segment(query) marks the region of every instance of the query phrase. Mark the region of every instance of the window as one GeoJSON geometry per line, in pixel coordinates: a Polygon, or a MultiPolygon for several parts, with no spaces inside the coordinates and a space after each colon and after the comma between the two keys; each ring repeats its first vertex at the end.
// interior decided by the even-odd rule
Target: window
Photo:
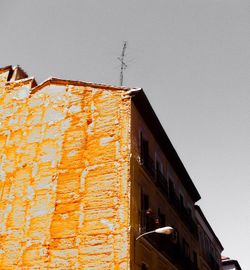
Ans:
{"type": "Polygon", "coordinates": [[[141,190],[141,210],[144,210],[145,211],[149,209],[149,196],[142,191],[144,190],[141,190]]]}
{"type": "Polygon", "coordinates": [[[204,247],[205,249],[204,250],[207,255],[209,254],[210,247],[209,242],[209,241],[206,235],[204,237],[204,245],[205,243],[204,247]]]}
{"type": "Polygon", "coordinates": [[[169,181],[169,194],[172,195],[175,191],[174,185],[172,180],[170,178],[169,181]]]}
{"type": "Polygon", "coordinates": [[[192,212],[190,206],[189,208],[188,206],[186,210],[189,218],[192,218],[192,212]]]}
{"type": "Polygon", "coordinates": [[[170,235],[171,242],[175,244],[179,243],[179,236],[177,231],[175,228],[174,232],[170,235]]]}
{"type": "Polygon", "coordinates": [[[174,184],[172,180],[170,178],[169,181],[169,195],[170,203],[177,208],[179,207],[179,199],[177,195],[176,194],[174,184]]]}
{"type": "Polygon", "coordinates": [[[160,210],[160,208],[158,208],[158,214],[156,220],[155,220],[157,228],[158,227],[164,227],[166,224],[166,220],[165,216],[160,210]]]}
{"type": "Polygon", "coordinates": [[[185,241],[187,240],[183,239],[182,244],[183,249],[183,253],[186,258],[189,258],[190,256],[190,249],[189,244],[185,241]]]}
{"type": "Polygon", "coordinates": [[[144,263],[142,263],[141,266],[141,270],[149,270],[149,267],[144,263]]]}
{"type": "Polygon", "coordinates": [[[157,181],[159,185],[163,185],[164,183],[164,179],[162,165],[160,161],[158,160],[157,159],[155,164],[156,166],[155,171],[156,181],[157,181]]]}
{"type": "Polygon", "coordinates": [[[193,253],[193,262],[195,266],[199,265],[197,263],[197,254],[194,250],[193,253]]]}
{"type": "Polygon", "coordinates": [[[160,173],[158,174],[162,173],[162,163],[161,165],[160,161],[156,160],[156,172],[157,174],[160,173]]]}
{"type": "Polygon", "coordinates": [[[150,207],[150,203],[149,196],[143,192],[143,189],[141,189],[141,214],[140,212],[141,218],[141,228],[143,232],[149,231],[155,229],[155,222],[153,216],[152,210],[150,207]]]}
{"type": "Polygon", "coordinates": [[[158,160],[156,160],[156,175],[155,173],[156,178],[156,182],[157,184],[166,196],[168,196],[168,185],[167,180],[164,175],[163,172],[163,168],[162,163],[158,160]]]}
{"type": "Polygon", "coordinates": [[[143,136],[142,131],[140,134],[140,151],[141,163],[147,171],[151,176],[153,179],[155,176],[155,167],[154,160],[150,157],[149,150],[149,144],[148,140],[146,140],[143,136]]]}
{"type": "Polygon", "coordinates": [[[180,205],[182,211],[184,208],[184,199],[182,194],[179,195],[180,199],[180,205]]]}
{"type": "Polygon", "coordinates": [[[199,225],[199,239],[200,247],[202,251],[203,256],[204,255],[205,245],[204,234],[203,230],[199,225]]]}
{"type": "Polygon", "coordinates": [[[149,156],[149,145],[148,141],[144,138],[142,132],[140,134],[140,153],[142,161],[143,164],[147,164],[149,156]]]}

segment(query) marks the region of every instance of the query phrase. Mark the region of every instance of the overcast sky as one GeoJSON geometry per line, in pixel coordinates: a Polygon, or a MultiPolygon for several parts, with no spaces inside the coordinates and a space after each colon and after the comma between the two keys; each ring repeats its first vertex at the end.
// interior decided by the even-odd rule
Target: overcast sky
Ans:
{"type": "Polygon", "coordinates": [[[108,0],[102,1],[70,0],[21,0],[11,1],[0,0],[0,17],[1,31],[0,54],[0,66],[19,64],[40,82],[50,76],[117,85],[119,81],[119,63],[117,59],[121,52],[123,41],[129,42],[125,60],[128,66],[124,76],[124,85],[134,87],[143,87],[154,109],[202,197],[199,204],[225,249],[223,254],[239,260],[243,270],[250,269],[249,245],[250,241],[250,0],[142,0],[132,1],[108,0]]]}

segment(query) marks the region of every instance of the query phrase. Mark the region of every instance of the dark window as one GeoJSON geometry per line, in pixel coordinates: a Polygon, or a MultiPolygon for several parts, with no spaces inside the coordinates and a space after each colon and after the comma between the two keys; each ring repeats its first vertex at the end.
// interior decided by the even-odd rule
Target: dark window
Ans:
{"type": "Polygon", "coordinates": [[[142,263],[141,268],[141,270],[149,270],[149,267],[144,263],[142,263]]]}
{"type": "Polygon", "coordinates": [[[156,226],[159,227],[164,227],[166,224],[166,220],[165,216],[160,210],[160,208],[158,208],[158,213],[155,223],[156,221],[156,226]]]}
{"type": "Polygon", "coordinates": [[[141,191],[141,210],[145,210],[145,211],[149,209],[149,196],[144,193],[142,189],[141,191]]]}
{"type": "Polygon", "coordinates": [[[184,208],[184,199],[182,195],[180,193],[180,206],[183,211],[184,208]]]}
{"type": "Polygon", "coordinates": [[[182,244],[183,249],[183,253],[186,258],[189,258],[190,256],[190,251],[189,244],[185,241],[187,240],[183,239],[182,244]]]}
{"type": "Polygon", "coordinates": [[[149,143],[143,136],[141,132],[140,135],[140,149],[141,163],[150,175],[154,178],[155,176],[155,168],[154,159],[151,158],[149,154],[149,143]]]}
{"type": "Polygon", "coordinates": [[[193,262],[196,267],[197,267],[197,254],[194,250],[193,252],[193,262]]]}
{"type": "Polygon", "coordinates": [[[156,164],[156,173],[161,173],[162,172],[161,168],[161,164],[157,159],[156,164]]]}
{"type": "Polygon", "coordinates": [[[140,152],[142,160],[143,163],[146,164],[147,164],[149,156],[149,144],[147,140],[143,137],[142,132],[140,134],[140,152]]]}
{"type": "Polygon", "coordinates": [[[174,185],[171,179],[169,179],[169,194],[172,195],[175,191],[174,185]]]}
{"type": "Polygon", "coordinates": [[[152,210],[150,207],[150,203],[149,196],[142,191],[144,190],[141,190],[141,228],[143,232],[149,231],[155,229],[155,223],[153,215],[152,210]]]}
{"type": "Polygon", "coordinates": [[[175,244],[179,243],[179,236],[177,231],[175,228],[174,232],[170,235],[171,242],[175,244]]]}
{"type": "Polygon", "coordinates": [[[168,185],[167,180],[164,175],[163,173],[162,164],[161,162],[157,160],[156,163],[156,172],[155,177],[156,175],[156,180],[157,186],[161,187],[160,188],[167,197],[168,195],[168,185]]]}
{"type": "Polygon", "coordinates": [[[175,190],[174,184],[173,183],[171,179],[169,179],[169,195],[170,203],[175,207],[178,209],[179,209],[179,198],[176,193],[175,190]]]}

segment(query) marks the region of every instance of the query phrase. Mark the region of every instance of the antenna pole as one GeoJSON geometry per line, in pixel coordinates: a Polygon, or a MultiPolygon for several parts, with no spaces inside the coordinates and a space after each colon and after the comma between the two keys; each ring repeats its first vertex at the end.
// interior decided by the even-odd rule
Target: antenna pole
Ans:
{"type": "Polygon", "coordinates": [[[122,52],[120,57],[118,57],[118,59],[121,63],[120,76],[120,86],[124,85],[123,84],[123,77],[124,71],[127,67],[127,66],[124,61],[125,53],[127,46],[127,42],[125,41],[124,40],[122,52]]]}

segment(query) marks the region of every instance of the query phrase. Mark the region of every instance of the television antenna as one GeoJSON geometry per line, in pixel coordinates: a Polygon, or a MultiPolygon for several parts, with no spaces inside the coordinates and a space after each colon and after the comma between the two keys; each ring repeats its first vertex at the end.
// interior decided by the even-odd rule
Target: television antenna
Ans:
{"type": "Polygon", "coordinates": [[[124,85],[123,84],[124,71],[127,67],[127,65],[124,61],[126,48],[127,48],[127,41],[124,41],[122,50],[121,55],[121,56],[117,58],[121,63],[120,76],[120,86],[124,85]]]}

